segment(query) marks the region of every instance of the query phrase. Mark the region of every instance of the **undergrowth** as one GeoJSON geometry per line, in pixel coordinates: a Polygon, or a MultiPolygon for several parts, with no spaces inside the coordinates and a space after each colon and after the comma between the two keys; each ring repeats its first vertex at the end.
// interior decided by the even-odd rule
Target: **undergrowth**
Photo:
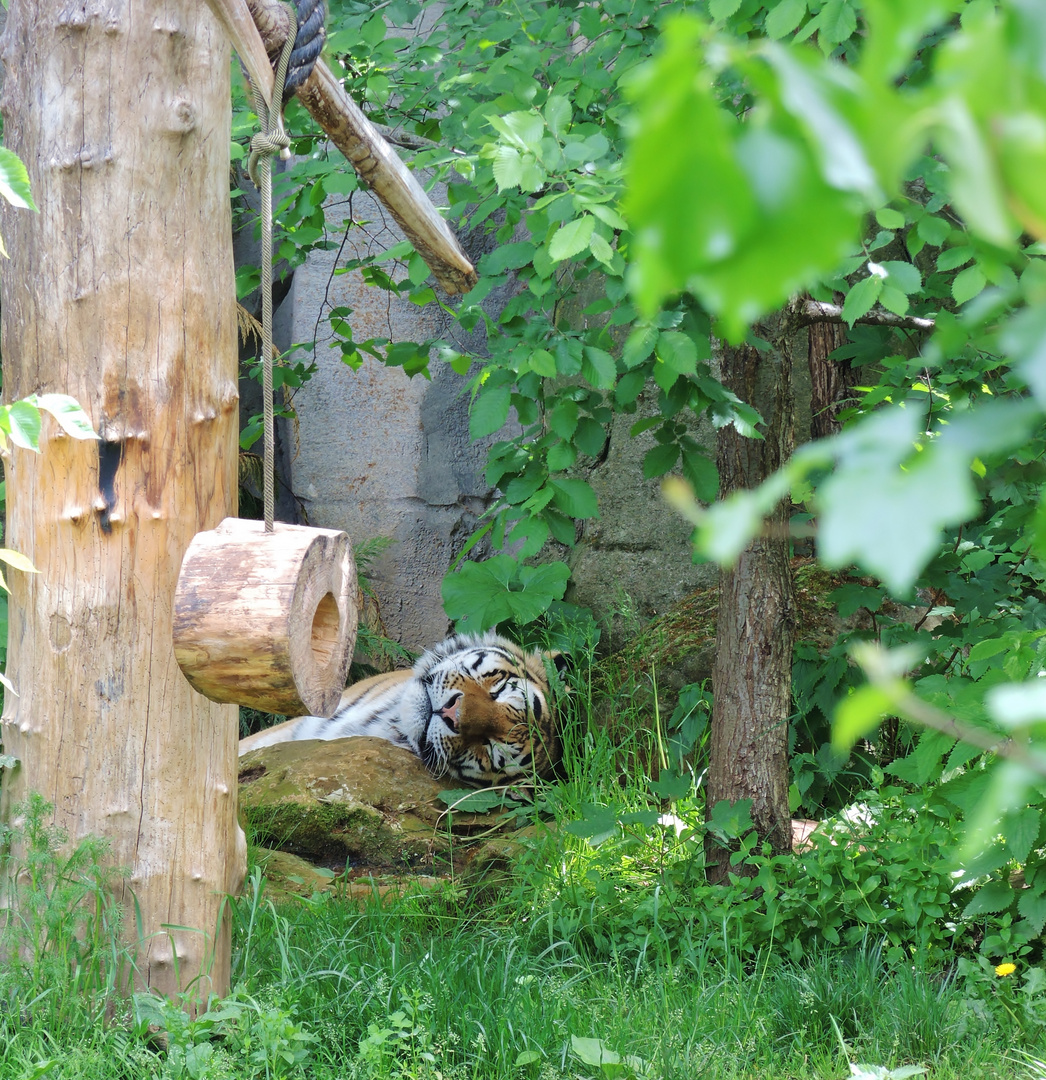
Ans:
{"type": "MultiPolygon", "coordinates": [[[[336,891],[287,904],[270,898],[261,870],[253,868],[245,895],[234,902],[233,993],[193,1016],[187,1002],[120,994],[135,959],[112,896],[121,878],[107,867],[104,845],[88,840],[69,853],[64,837],[46,827],[47,808],[37,799],[22,810],[19,829],[5,834],[3,931],[0,937],[0,1078],[294,1078],[393,1080],[764,1078],[842,1078],[860,1063],[873,1063],[866,1075],[902,1077],[921,1067],[940,1080],[1033,1076],[1046,1051],[1046,984],[1037,937],[1017,902],[980,910],[976,897],[1013,870],[1012,852],[1002,848],[974,874],[959,875],[954,857],[960,808],[899,785],[865,793],[846,813],[828,821],[802,856],[772,856],[749,839],[743,805],[705,819],[701,758],[709,697],[700,687],[683,695],[679,710],[664,718],[641,696],[651,722],[618,724],[612,739],[594,708],[583,669],[570,696],[566,780],[539,789],[533,806],[517,811],[535,826],[517,841],[522,853],[512,876],[455,878],[395,900],[351,905],[336,891]],[[709,886],[703,876],[706,827],[718,838],[734,872],[726,885],[709,886]]],[[[625,715],[630,696],[624,691],[614,704],[625,715]]]]}

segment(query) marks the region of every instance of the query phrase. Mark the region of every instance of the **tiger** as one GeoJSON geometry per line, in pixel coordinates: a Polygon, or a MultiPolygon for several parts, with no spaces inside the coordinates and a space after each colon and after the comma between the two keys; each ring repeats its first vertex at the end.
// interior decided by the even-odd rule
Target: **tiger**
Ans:
{"type": "Polygon", "coordinates": [[[422,654],[412,668],[378,675],[353,684],[343,694],[337,711],[329,718],[301,716],[240,740],[239,755],[284,741],[368,736],[379,737],[413,752],[436,777],[448,776],[474,787],[526,783],[527,778],[552,776],[562,757],[562,744],[556,721],[546,659],[559,671],[564,667],[562,654],[527,651],[494,631],[483,634],[455,634],[422,654]]]}

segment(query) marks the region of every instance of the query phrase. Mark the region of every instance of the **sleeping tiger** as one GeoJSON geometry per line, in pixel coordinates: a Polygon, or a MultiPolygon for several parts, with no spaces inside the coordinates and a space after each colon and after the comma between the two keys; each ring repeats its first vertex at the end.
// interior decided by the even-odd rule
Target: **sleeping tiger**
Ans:
{"type": "Polygon", "coordinates": [[[559,668],[560,656],[526,651],[496,633],[464,634],[454,635],[421,655],[413,668],[370,677],[346,689],[338,709],[330,719],[304,715],[240,740],[240,754],[281,741],[369,736],[380,737],[414,752],[436,776],[448,775],[471,785],[525,782],[528,777],[550,775],[561,758],[561,744],[557,733],[545,655],[559,668]]]}

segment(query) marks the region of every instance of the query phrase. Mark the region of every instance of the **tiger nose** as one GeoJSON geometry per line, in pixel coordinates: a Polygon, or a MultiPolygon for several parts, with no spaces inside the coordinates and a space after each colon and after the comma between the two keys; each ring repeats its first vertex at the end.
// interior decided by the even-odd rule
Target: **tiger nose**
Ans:
{"type": "Polygon", "coordinates": [[[438,713],[453,731],[457,731],[460,706],[463,697],[462,693],[458,693],[447,702],[443,707],[438,710],[438,713]]]}

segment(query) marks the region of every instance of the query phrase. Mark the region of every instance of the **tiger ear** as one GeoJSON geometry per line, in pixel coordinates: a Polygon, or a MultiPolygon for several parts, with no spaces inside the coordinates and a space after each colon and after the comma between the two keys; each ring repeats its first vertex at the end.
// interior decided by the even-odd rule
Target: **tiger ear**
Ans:
{"type": "Polygon", "coordinates": [[[542,656],[547,668],[551,665],[559,676],[565,676],[573,667],[573,662],[571,657],[567,654],[559,650],[550,650],[543,652],[542,656]]]}

